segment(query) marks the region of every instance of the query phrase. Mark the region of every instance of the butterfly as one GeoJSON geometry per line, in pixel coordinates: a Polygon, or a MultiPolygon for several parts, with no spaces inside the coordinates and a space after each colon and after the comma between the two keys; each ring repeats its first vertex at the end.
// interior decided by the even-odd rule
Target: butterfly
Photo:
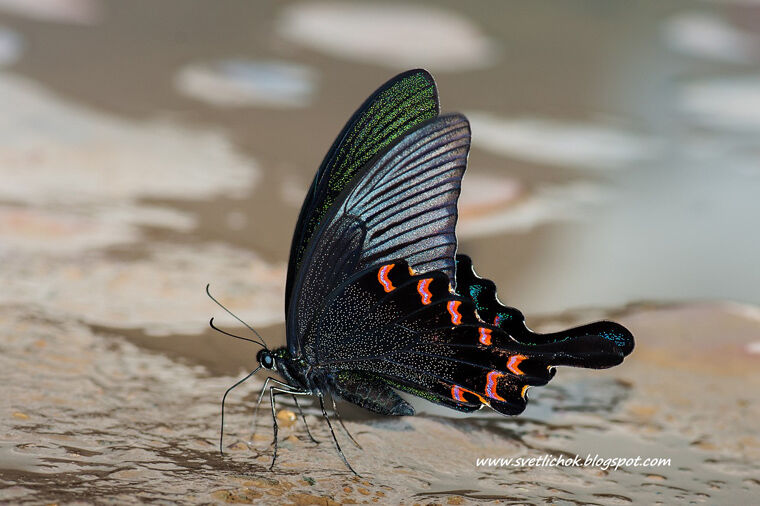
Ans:
{"type": "Polygon", "coordinates": [[[500,413],[516,416],[526,408],[528,387],[544,385],[554,376],[556,366],[605,368],[617,365],[634,349],[633,335],[619,323],[601,321],[555,333],[539,334],[529,329],[521,312],[498,301],[494,282],[476,275],[470,258],[456,253],[457,202],[470,148],[470,126],[462,114],[441,114],[435,81],[427,71],[418,69],[398,74],[375,91],[352,116],[330,148],[307,193],[293,236],[287,275],[285,303],[287,346],[269,350],[262,338],[257,356],[259,367],[224,394],[262,368],[278,373],[283,381],[267,377],[259,399],[269,392],[274,424],[273,467],[277,456],[276,396],[285,395],[316,397],[344,465],[353,471],[342,452],[324,404],[325,397],[339,398],[381,415],[415,415],[415,408],[398,393],[405,392],[459,412],[472,412],[487,406],[500,413]]]}

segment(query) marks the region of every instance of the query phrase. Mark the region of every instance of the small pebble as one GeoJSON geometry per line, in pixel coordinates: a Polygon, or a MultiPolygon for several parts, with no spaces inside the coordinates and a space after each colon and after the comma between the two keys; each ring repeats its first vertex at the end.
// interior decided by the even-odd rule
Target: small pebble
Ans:
{"type": "Polygon", "coordinates": [[[287,427],[294,425],[296,418],[296,414],[290,410],[284,409],[278,411],[277,416],[278,423],[282,426],[287,427]]]}

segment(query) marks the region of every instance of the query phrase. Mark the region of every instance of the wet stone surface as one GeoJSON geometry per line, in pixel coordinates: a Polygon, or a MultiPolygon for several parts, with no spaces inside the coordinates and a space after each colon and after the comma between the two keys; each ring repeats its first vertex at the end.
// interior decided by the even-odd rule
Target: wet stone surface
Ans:
{"type": "Polygon", "coordinates": [[[261,377],[229,397],[225,458],[218,456],[219,398],[236,377],[213,375],[192,357],[171,357],[139,348],[118,333],[52,317],[25,307],[5,304],[0,310],[3,332],[0,374],[4,389],[0,447],[1,499],[16,502],[68,502],[80,500],[113,503],[159,501],[248,503],[268,499],[296,504],[386,502],[457,503],[461,500],[556,501],[606,503],[739,502],[760,493],[757,477],[760,442],[754,422],[758,415],[757,355],[750,354],[747,346],[760,340],[757,309],[734,305],[709,305],[627,309],[621,318],[638,336],[637,350],[622,367],[605,372],[560,370],[552,385],[531,392],[531,404],[521,418],[507,418],[485,411],[467,418],[446,418],[433,413],[407,418],[368,417],[345,409],[346,425],[364,448],[359,451],[340,430],[337,436],[361,479],[350,474],[341,463],[315,405],[306,407],[307,420],[320,444],[310,443],[300,419],[290,424],[287,403],[281,405],[280,455],[272,473],[268,469],[271,459],[271,418],[266,408],[261,411],[255,435],[251,431],[252,411],[261,377]],[[671,466],[604,469],[598,466],[566,467],[476,467],[476,458],[560,456],[585,460],[589,453],[601,457],[670,457],[671,466]],[[718,343],[712,337],[714,328],[731,328],[733,337],[718,343]]]}

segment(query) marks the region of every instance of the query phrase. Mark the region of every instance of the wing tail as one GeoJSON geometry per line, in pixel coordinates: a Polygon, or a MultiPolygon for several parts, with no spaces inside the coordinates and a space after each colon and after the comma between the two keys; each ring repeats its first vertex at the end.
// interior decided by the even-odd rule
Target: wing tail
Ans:
{"type": "MultiPolygon", "coordinates": [[[[600,321],[558,332],[542,334],[534,332],[527,327],[523,314],[517,309],[504,305],[497,297],[495,284],[491,280],[480,277],[475,273],[471,259],[465,255],[456,255],[457,290],[464,296],[471,298],[482,320],[502,329],[516,341],[528,345],[540,345],[554,343],[564,343],[569,350],[578,345],[573,342],[597,336],[593,343],[588,343],[585,348],[605,349],[599,340],[606,340],[614,344],[626,356],[632,352],[635,345],[633,335],[622,325],[609,321],[600,321]]],[[[597,360],[590,360],[583,367],[600,368],[614,366],[618,363],[600,356],[597,360]]]]}

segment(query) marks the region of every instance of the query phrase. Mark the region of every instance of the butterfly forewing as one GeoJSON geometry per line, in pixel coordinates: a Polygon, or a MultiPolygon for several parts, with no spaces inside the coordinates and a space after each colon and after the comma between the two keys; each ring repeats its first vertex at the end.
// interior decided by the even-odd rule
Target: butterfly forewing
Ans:
{"type": "Polygon", "coordinates": [[[400,257],[405,259],[418,272],[441,270],[453,280],[455,268],[454,257],[456,249],[455,227],[457,218],[457,203],[470,145],[470,131],[468,121],[461,114],[441,117],[405,138],[378,160],[357,185],[342,205],[341,211],[347,214],[361,215],[368,229],[362,254],[362,267],[400,257]]]}
{"type": "Polygon", "coordinates": [[[330,208],[352,179],[381,151],[424,122],[436,117],[439,113],[438,95],[433,77],[426,70],[416,69],[401,74],[388,81],[367,99],[346,124],[328,152],[311,185],[301,210],[292,241],[286,288],[286,315],[288,310],[298,270],[301,266],[308,244],[330,208]]]}
{"type": "Polygon", "coordinates": [[[418,271],[439,270],[452,280],[454,273],[456,206],[469,148],[469,124],[462,115],[449,115],[433,119],[404,136],[384,152],[379,154],[362,173],[362,177],[345,188],[328,214],[324,217],[307,250],[294,287],[294,298],[287,316],[288,345],[293,355],[299,355],[301,348],[310,349],[309,340],[315,338],[310,332],[329,295],[352,274],[370,265],[401,256],[418,271]]]}

